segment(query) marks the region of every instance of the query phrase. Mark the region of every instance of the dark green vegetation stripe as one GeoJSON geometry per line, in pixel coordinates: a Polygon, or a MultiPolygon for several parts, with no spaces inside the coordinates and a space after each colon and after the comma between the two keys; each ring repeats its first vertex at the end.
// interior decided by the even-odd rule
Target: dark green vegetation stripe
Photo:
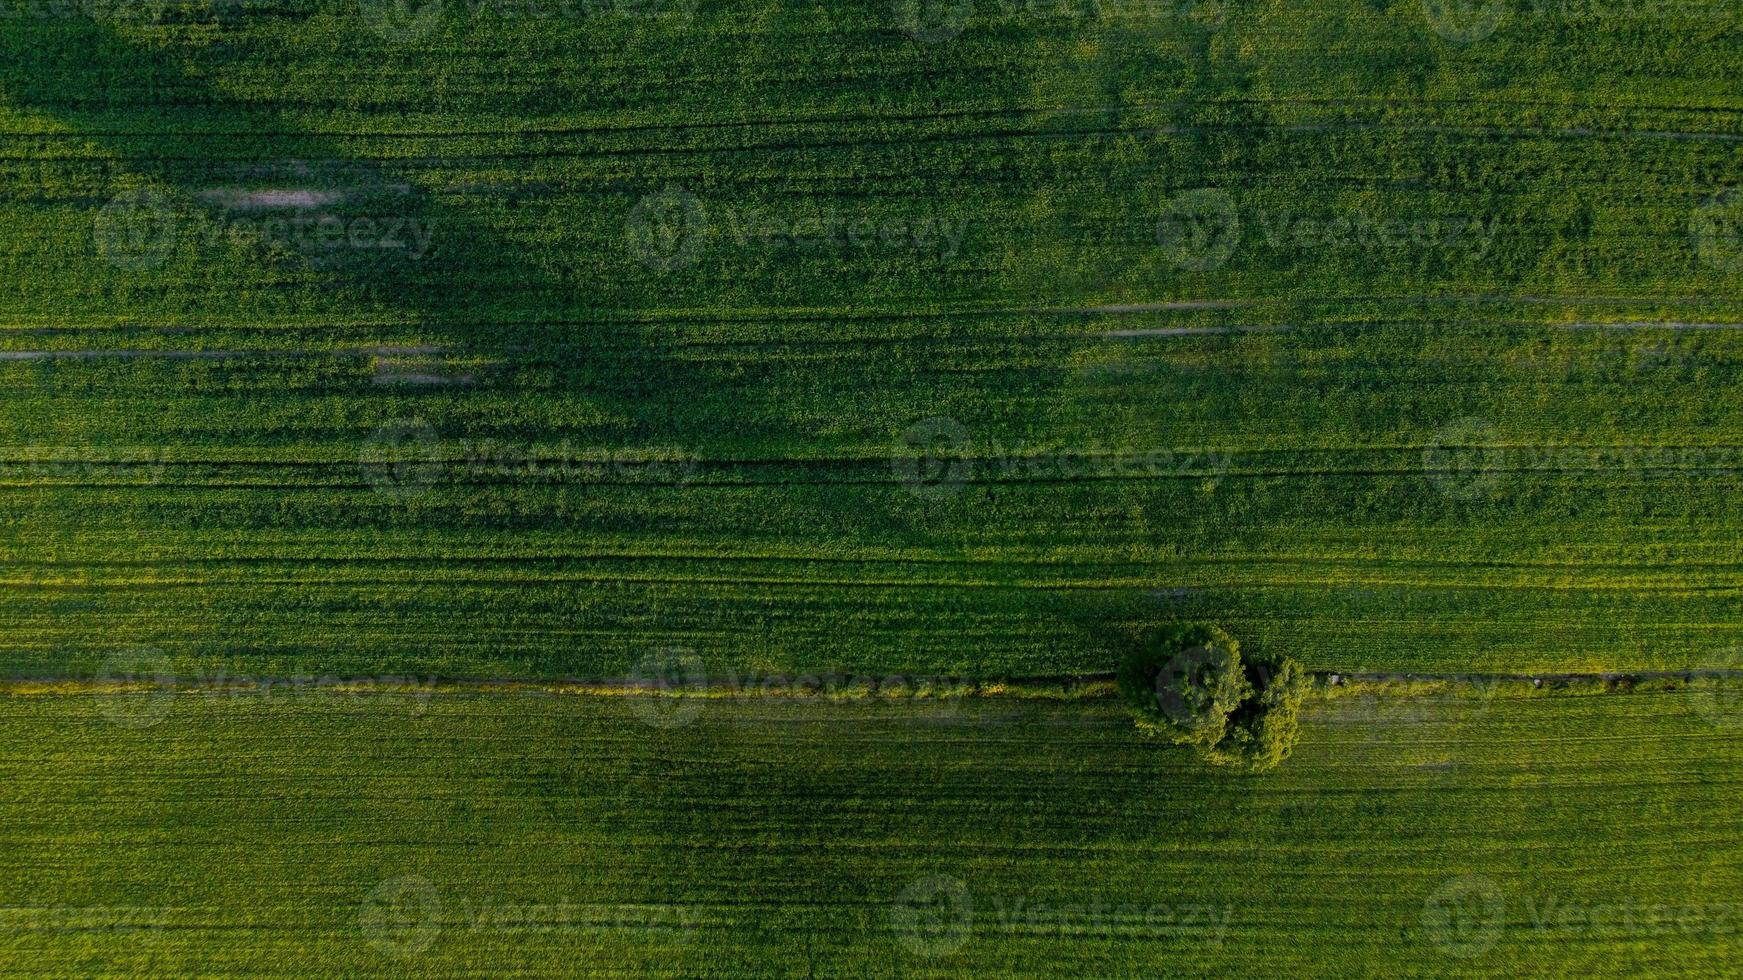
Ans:
{"type": "Polygon", "coordinates": [[[1724,973],[1736,956],[1741,885],[1737,764],[1743,716],[1733,690],[1534,700],[1362,697],[1308,701],[1302,746],[1288,764],[1261,778],[1238,776],[1140,738],[1116,706],[970,701],[941,706],[463,696],[429,699],[280,691],[271,696],[8,697],[0,707],[0,943],[9,970],[27,974],[189,972],[453,974],[484,971],[905,975],[1266,975],[1531,971],[1724,973]]]}
{"type": "Polygon", "coordinates": [[[0,668],[18,675],[101,674],[145,647],[179,673],[506,676],[624,675],[653,649],[693,649],[712,672],[843,670],[996,677],[1107,671],[1112,640],[1180,615],[1224,623],[1255,651],[1292,653],[1314,670],[1521,671],[1732,668],[1736,663],[1743,416],[1732,391],[1743,359],[1741,200],[1726,195],[1743,154],[1736,10],[1697,3],[1610,10],[1531,4],[1490,23],[1435,4],[1099,6],[941,5],[965,19],[915,26],[887,4],[707,3],[693,9],[454,4],[431,23],[382,22],[380,5],[153,6],[82,18],[19,3],[0,31],[0,466],[0,668]]]}

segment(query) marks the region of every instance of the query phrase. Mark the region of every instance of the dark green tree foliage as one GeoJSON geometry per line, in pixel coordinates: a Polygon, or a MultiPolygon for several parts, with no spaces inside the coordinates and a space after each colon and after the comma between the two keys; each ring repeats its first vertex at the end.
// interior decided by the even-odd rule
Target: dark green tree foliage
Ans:
{"type": "Polygon", "coordinates": [[[1306,678],[1298,663],[1289,657],[1243,661],[1238,642],[1219,628],[1201,623],[1169,627],[1155,641],[1131,652],[1119,667],[1118,684],[1122,697],[1134,713],[1140,731],[1197,747],[1208,761],[1260,771],[1275,766],[1290,754],[1299,734],[1299,706],[1306,678]]]}
{"type": "Polygon", "coordinates": [[[1299,737],[1299,706],[1306,683],[1305,674],[1297,661],[1287,657],[1267,661],[1249,660],[1244,669],[1252,694],[1230,714],[1225,736],[1206,752],[1206,758],[1213,763],[1245,766],[1259,772],[1270,768],[1287,759],[1299,737]]]}
{"type": "Polygon", "coordinates": [[[1163,736],[1179,743],[1209,748],[1225,737],[1229,715],[1252,693],[1241,667],[1238,644],[1224,632],[1212,626],[1194,624],[1171,628],[1155,642],[1132,652],[1121,666],[1118,679],[1121,694],[1137,716],[1137,725],[1148,733],[1163,736]]]}

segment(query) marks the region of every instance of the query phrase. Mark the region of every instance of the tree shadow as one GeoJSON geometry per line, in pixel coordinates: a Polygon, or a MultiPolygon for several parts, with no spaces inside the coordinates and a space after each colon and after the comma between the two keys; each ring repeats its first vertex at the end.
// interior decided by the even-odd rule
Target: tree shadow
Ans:
{"type": "MultiPolygon", "coordinates": [[[[10,18],[0,36],[0,95],[17,108],[46,117],[67,134],[114,158],[121,184],[143,182],[138,189],[92,205],[93,243],[99,256],[146,285],[160,285],[182,274],[186,255],[235,258],[238,249],[254,261],[267,290],[311,288],[407,324],[379,326],[376,335],[416,340],[400,349],[388,345],[385,402],[414,393],[445,395],[444,383],[485,389],[509,385],[508,371],[488,369],[506,363],[544,388],[583,398],[619,422],[622,441],[680,438],[678,405],[707,382],[667,355],[633,316],[587,309],[574,298],[591,292],[560,269],[530,259],[525,246],[467,208],[453,205],[389,165],[359,158],[334,139],[290,118],[224,93],[213,78],[236,55],[228,45],[212,44],[193,52],[156,47],[112,24],[78,17],[10,18]],[[461,361],[485,367],[463,377],[441,366],[461,361]],[[507,298],[539,315],[531,318],[504,315],[507,298]]],[[[506,439],[516,435],[510,418],[471,421],[506,439]]]]}

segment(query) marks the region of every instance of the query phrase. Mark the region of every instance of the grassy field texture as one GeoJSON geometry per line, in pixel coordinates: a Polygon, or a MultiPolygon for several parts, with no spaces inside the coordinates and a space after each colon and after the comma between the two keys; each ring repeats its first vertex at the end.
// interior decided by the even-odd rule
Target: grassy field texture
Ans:
{"type": "Polygon", "coordinates": [[[0,32],[0,492],[1,667],[26,677],[99,674],[123,650],[149,647],[181,674],[430,673],[462,677],[616,675],[659,647],[692,649],[716,671],[845,669],[995,677],[1107,671],[1111,638],[1181,615],[1226,623],[1249,647],[1340,670],[1605,670],[1739,665],[1739,374],[1743,199],[1728,195],[1743,162],[1736,10],[1713,5],[1519,6],[1492,23],[1432,6],[1344,3],[1167,8],[967,5],[917,23],[887,5],[449,6],[431,21],[382,21],[377,6],[151,6],[88,17],[18,6],[0,32]]]}
{"type": "Polygon", "coordinates": [[[1368,696],[1309,699],[1297,757],[1262,779],[1235,775],[1140,738],[1113,702],[1045,703],[979,698],[941,705],[440,694],[427,698],[280,690],[269,696],[5,697],[0,719],[0,947],[15,974],[178,972],[273,974],[389,971],[409,977],[488,972],[818,975],[1208,975],[1533,973],[1723,972],[1739,947],[1738,703],[1735,688],[1566,697],[1368,696]]]}

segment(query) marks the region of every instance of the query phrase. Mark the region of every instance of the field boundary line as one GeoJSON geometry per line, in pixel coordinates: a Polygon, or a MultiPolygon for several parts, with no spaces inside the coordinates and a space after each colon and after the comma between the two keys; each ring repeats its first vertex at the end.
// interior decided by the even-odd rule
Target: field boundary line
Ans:
{"type": "MultiPolygon", "coordinates": [[[[0,697],[89,696],[155,692],[201,694],[268,695],[277,690],[317,689],[334,693],[387,696],[406,695],[524,694],[537,696],[694,698],[727,700],[764,698],[830,703],[874,700],[922,703],[966,699],[1037,701],[1109,700],[1119,696],[1113,672],[1026,678],[981,680],[875,670],[859,674],[836,671],[792,672],[769,676],[687,677],[677,681],[616,677],[537,680],[420,677],[414,673],[366,677],[304,674],[269,677],[222,675],[207,679],[180,679],[168,669],[154,676],[98,677],[20,677],[0,679],[0,697]]],[[[1689,688],[1743,686],[1743,669],[1694,668],[1623,672],[1449,673],[1307,671],[1309,695],[1331,699],[1350,696],[1524,698],[1670,692],[1689,688]]]]}

